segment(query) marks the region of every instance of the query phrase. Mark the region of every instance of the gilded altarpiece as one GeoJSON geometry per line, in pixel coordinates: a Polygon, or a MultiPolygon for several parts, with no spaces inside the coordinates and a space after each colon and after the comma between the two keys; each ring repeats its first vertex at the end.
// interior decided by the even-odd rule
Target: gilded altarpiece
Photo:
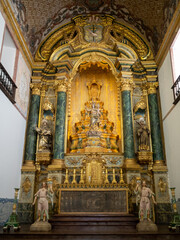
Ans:
{"type": "Polygon", "coordinates": [[[48,35],[38,48],[35,58],[36,64],[33,69],[31,88],[30,108],[28,117],[24,159],[22,170],[19,213],[24,222],[28,222],[28,216],[36,212],[31,206],[33,195],[44,181],[52,181],[54,193],[54,209],[51,209],[51,213],[72,212],[82,212],[81,205],[85,212],[88,212],[87,202],[94,204],[90,207],[91,212],[101,212],[137,213],[134,188],[139,180],[146,180],[148,186],[156,193],[158,205],[156,209],[153,208],[153,216],[157,215],[157,221],[166,223],[170,212],[168,189],[167,170],[164,154],[158,97],[157,67],[155,63],[153,53],[146,41],[139,33],[117,21],[109,15],[102,15],[88,16],[78,16],[72,19],[71,23],[63,26],[53,33],[48,35]],[[29,214],[23,210],[28,203],[29,214]],[[103,197],[103,205],[99,204],[103,197]]]}
{"type": "Polygon", "coordinates": [[[91,64],[85,68],[82,63],[82,65],[76,75],[72,81],[71,89],[70,104],[70,116],[68,119],[68,152],[70,152],[70,138],[75,132],[75,124],[81,120],[81,113],[85,108],[85,103],[89,101],[89,95],[87,85],[93,82],[93,81],[97,81],[101,86],[100,93],[100,102],[104,103],[103,107],[107,112],[107,116],[109,121],[113,122],[113,133],[118,136],[117,144],[118,146],[118,152],[122,153],[122,139],[121,118],[122,116],[120,115],[121,109],[120,102],[119,104],[120,93],[118,90],[116,80],[112,73],[107,64],[103,67],[96,64],[91,64]]]}

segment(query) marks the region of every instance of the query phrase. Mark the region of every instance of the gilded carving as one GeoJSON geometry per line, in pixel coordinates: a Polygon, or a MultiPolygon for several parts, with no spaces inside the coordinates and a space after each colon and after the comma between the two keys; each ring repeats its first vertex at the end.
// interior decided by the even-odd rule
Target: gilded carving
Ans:
{"type": "Polygon", "coordinates": [[[23,193],[24,191],[27,195],[30,190],[32,186],[31,182],[29,178],[30,177],[26,177],[26,178],[23,184],[22,183],[23,193]]]}
{"type": "Polygon", "coordinates": [[[153,157],[153,153],[149,151],[140,151],[142,152],[137,152],[137,156],[139,163],[144,164],[152,164],[153,157]]]}
{"type": "Polygon", "coordinates": [[[71,145],[70,149],[71,153],[77,152],[114,152],[118,152],[118,147],[117,142],[119,137],[113,134],[114,123],[109,121],[107,117],[108,113],[104,108],[104,103],[100,101],[100,97],[102,84],[93,78],[87,85],[89,96],[89,101],[85,103],[85,110],[81,111],[81,121],[75,123],[75,134],[70,135],[71,145]]]}
{"type": "Polygon", "coordinates": [[[147,82],[148,95],[149,94],[156,94],[157,93],[156,89],[157,89],[159,85],[158,82],[147,82]]]}
{"type": "Polygon", "coordinates": [[[99,47],[110,48],[112,52],[116,43],[121,43],[126,45],[134,49],[138,54],[140,59],[144,60],[153,56],[152,52],[148,46],[140,36],[135,32],[131,30],[115,20],[115,18],[109,15],[101,15],[97,14],[95,15],[77,16],[72,19],[73,22],[66,25],[62,28],[50,35],[44,40],[38,49],[35,57],[36,61],[47,61],[51,58],[51,54],[61,50],[65,44],[69,43],[74,49],[81,48],[81,49],[89,47],[99,47]]]}
{"type": "Polygon", "coordinates": [[[159,178],[158,186],[159,190],[161,193],[165,193],[167,190],[167,184],[164,178],[162,177],[159,178]]]}
{"type": "Polygon", "coordinates": [[[101,156],[102,155],[95,154],[91,154],[87,156],[85,160],[86,162],[86,183],[92,184],[96,184],[99,185],[103,183],[102,169],[104,161],[101,156]]]}
{"type": "Polygon", "coordinates": [[[50,164],[50,163],[52,156],[51,152],[46,152],[42,151],[44,152],[37,152],[36,155],[36,170],[40,171],[41,169],[40,164],[44,164],[45,165],[50,164]]]}
{"type": "Polygon", "coordinates": [[[46,111],[50,110],[52,113],[53,115],[55,111],[53,103],[50,101],[48,97],[47,97],[44,102],[42,106],[43,110],[46,111]]]}
{"type": "MultiPolygon", "coordinates": [[[[108,64],[110,69],[115,77],[117,81],[119,81],[118,77],[118,73],[115,67],[113,62],[104,54],[95,52],[89,52],[91,53],[86,53],[79,58],[79,60],[75,63],[72,71],[70,75],[70,79],[72,82],[72,80],[75,76],[76,75],[81,64],[85,62],[89,63],[93,65],[95,64],[106,63],[108,64]]],[[[101,65],[102,67],[102,64],[101,65]]]]}
{"type": "Polygon", "coordinates": [[[136,114],[136,111],[137,113],[139,109],[142,110],[146,110],[147,106],[147,104],[145,100],[144,96],[141,96],[140,100],[136,103],[133,109],[134,114],[136,114]]]}
{"type": "Polygon", "coordinates": [[[137,181],[138,177],[136,176],[132,176],[129,183],[129,187],[131,191],[132,195],[133,194],[137,184],[137,181]]]}
{"type": "Polygon", "coordinates": [[[132,79],[121,78],[120,83],[121,92],[122,91],[131,91],[135,86],[135,85],[132,79]]]}
{"type": "MultiPolygon", "coordinates": [[[[170,198],[168,188],[168,183],[167,168],[165,173],[165,171],[160,170],[156,172],[154,172],[154,185],[156,194],[157,202],[160,203],[168,203],[170,202],[170,198]]],[[[163,170],[163,165],[162,168],[163,170]]]]}
{"type": "Polygon", "coordinates": [[[64,78],[63,80],[56,80],[54,84],[54,86],[58,93],[59,92],[66,92],[67,90],[67,82],[64,78]]]}
{"type": "Polygon", "coordinates": [[[40,95],[41,93],[42,83],[32,83],[31,82],[30,87],[32,90],[32,95],[40,95]]]}

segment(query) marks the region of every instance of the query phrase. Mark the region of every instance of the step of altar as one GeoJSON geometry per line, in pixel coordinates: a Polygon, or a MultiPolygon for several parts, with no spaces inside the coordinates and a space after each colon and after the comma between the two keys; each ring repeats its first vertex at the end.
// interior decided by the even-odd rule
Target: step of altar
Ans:
{"type": "Polygon", "coordinates": [[[90,214],[81,214],[77,213],[79,214],[58,214],[53,216],[49,221],[52,225],[52,228],[57,231],[59,231],[75,233],[79,232],[79,231],[87,233],[112,233],[116,234],[122,232],[134,232],[136,228],[136,224],[138,223],[138,218],[131,214],[96,214],[98,213],[90,214]]]}
{"type": "Polygon", "coordinates": [[[143,239],[150,240],[175,240],[180,239],[180,232],[171,232],[168,230],[168,226],[163,226],[159,225],[158,228],[158,232],[149,232],[139,233],[135,230],[134,232],[122,232],[117,234],[115,233],[93,233],[95,232],[88,233],[84,232],[82,233],[81,231],[74,233],[65,231],[65,227],[63,231],[52,230],[49,232],[30,232],[30,225],[21,225],[21,230],[17,232],[14,232],[12,228],[9,232],[3,233],[2,227],[0,227],[0,239],[7,240],[41,240],[39,239],[48,240],[50,239],[55,240],[106,240],[145,240],[143,239]]]}

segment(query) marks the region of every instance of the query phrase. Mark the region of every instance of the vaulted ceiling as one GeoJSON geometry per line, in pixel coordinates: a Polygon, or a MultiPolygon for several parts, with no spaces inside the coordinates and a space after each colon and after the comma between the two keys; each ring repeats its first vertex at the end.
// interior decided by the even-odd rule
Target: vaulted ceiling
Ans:
{"type": "Polygon", "coordinates": [[[153,48],[155,53],[157,53],[168,26],[179,1],[180,0],[37,0],[8,0],[19,24],[28,46],[33,56],[42,40],[52,31],[61,25],[71,21],[71,18],[80,14],[97,14],[95,13],[109,14],[113,16],[118,20],[124,22],[138,31],[147,39],[153,48]]]}

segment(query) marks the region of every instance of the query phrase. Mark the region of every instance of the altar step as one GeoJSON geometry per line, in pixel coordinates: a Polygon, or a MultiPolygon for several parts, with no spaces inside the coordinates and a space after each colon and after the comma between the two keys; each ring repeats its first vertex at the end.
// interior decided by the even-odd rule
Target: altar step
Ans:
{"type": "Polygon", "coordinates": [[[180,239],[180,233],[178,232],[169,232],[168,227],[169,226],[158,226],[158,232],[149,233],[151,232],[138,233],[136,230],[133,232],[122,232],[118,234],[114,233],[93,233],[95,232],[87,233],[82,233],[81,231],[74,233],[65,231],[65,227],[62,231],[53,230],[49,232],[30,232],[30,225],[21,225],[21,230],[18,232],[14,232],[11,228],[10,232],[3,233],[1,226],[0,229],[0,239],[7,240],[50,240],[48,239],[57,240],[175,240],[180,239]]]}
{"type": "Polygon", "coordinates": [[[52,225],[53,230],[58,231],[62,231],[66,234],[67,233],[77,233],[81,232],[81,234],[84,233],[97,234],[95,233],[113,234],[111,233],[116,234],[124,232],[133,232],[135,231],[138,220],[134,215],[128,214],[96,214],[98,213],[90,214],[81,214],[77,213],[79,214],[64,214],[54,215],[52,219],[48,220],[52,225]]]}

